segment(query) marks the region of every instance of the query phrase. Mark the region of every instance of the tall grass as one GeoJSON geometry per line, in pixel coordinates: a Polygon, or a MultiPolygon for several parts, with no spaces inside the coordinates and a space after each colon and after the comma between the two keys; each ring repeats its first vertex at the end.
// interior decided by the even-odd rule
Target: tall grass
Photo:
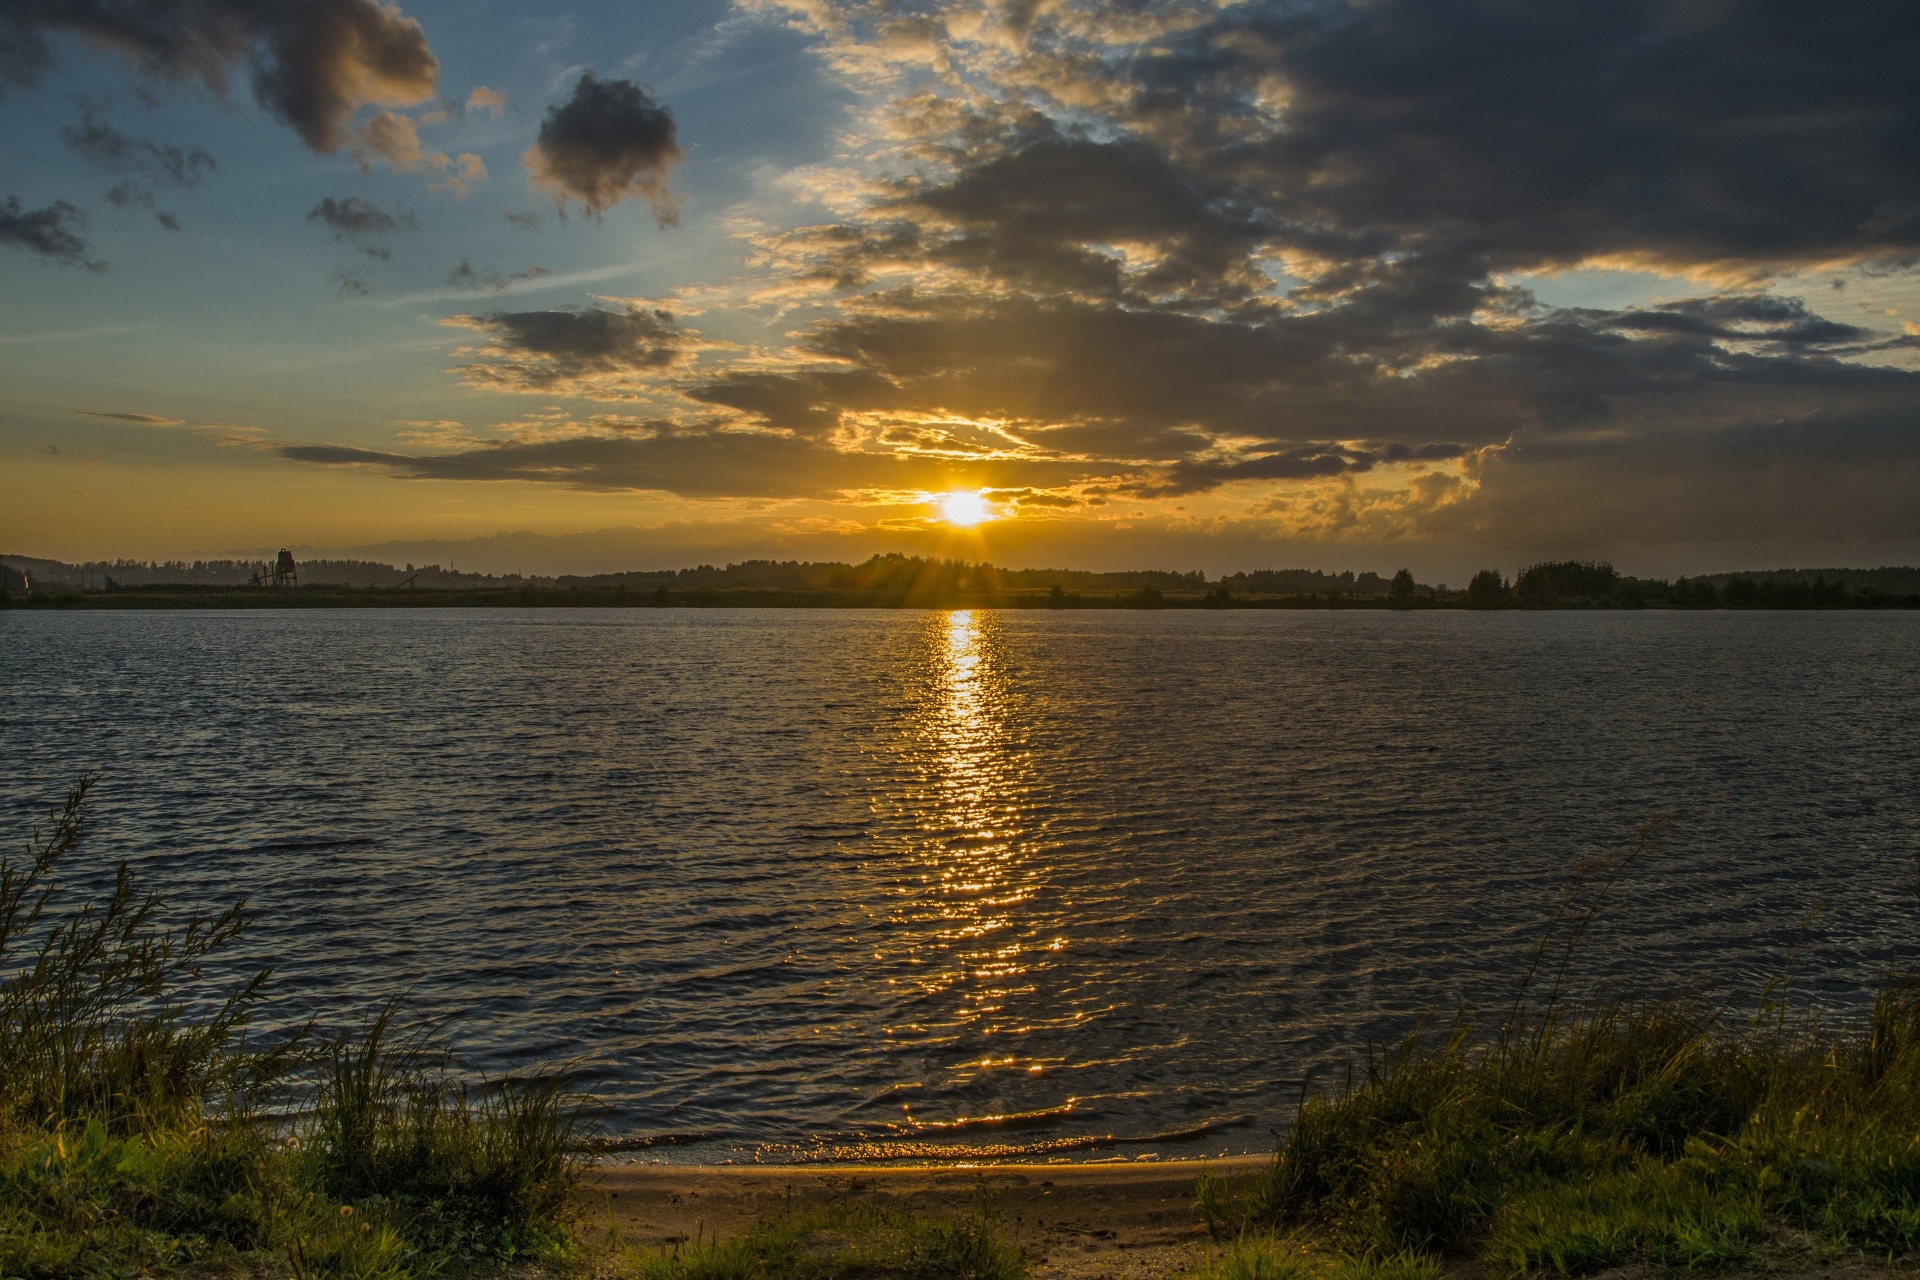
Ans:
{"type": "Polygon", "coordinates": [[[0,1104],[15,1122],[57,1126],[77,1118],[98,1119],[117,1132],[193,1122],[209,1095],[249,1098],[286,1069],[286,1045],[259,1051],[241,1046],[240,1035],[268,977],[264,970],[239,983],[208,1011],[191,1017],[180,1002],[199,981],[208,957],[237,938],[246,925],[240,905],[166,929],[157,922],[165,902],[138,889],[131,868],[121,863],[103,900],[82,900],[64,912],[55,910],[60,866],[71,859],[83,835],[90,780],[71,790],[48,831],[31,833],[25,858],[0,858],[0,1104]]]}
{"type": "Polygon", "coordinates": [[[1464,1017],[1441,1029],[1423,1028],[1373,1059],[1347,1088],[1306,1098],[1264,1177],[1234,1196],[1214,1182],[1201,1186],[1201,1207],[1216,1224],[1267,1233],[1306,1232],[1353,1256],[1474,1257],[1496,1272],[1582,1274],[1633,1261],[1688,1268],[1735,1266],[1772,1247],[1907,1256],[1920,1251],[1920,985],[1903,976],[1886,979],[1864,1024],[1829,1032],[1791,1013],[1784,990],[1770,990],[1750,1019],[1673,1000],[1569,1004],[1571,958],[1622,875],[1657,848],[1664,827],[1644,827],[1623,856],[1584,867],[1567,885],[1555,923],[1532,953],[1518,994],[1502,1021],[1489,1029],[1464,1017]]]}
{"type": "Polygon", "coordinates": [[[248,920],[241,904],[172,921],[165,899],[142,890],[131,867],[81,868],[91,783],[83,779],[19,857],[0,853],[0,1276],[53,1280],[249,1260],[302,1277],[396,1280],[502,1259],[559,1255],[571,1239],[565,1218],[584,1112],[554,1074],[475,1084],[463,1079],[431,1031],[403,1026],[398,1004],[387,1004],[355,1032],[325,1037],[310,1025],[265,1038],[250,1028],[271,979],[263,969],[211,990],[209,965],[243,935],[248,920]]]}

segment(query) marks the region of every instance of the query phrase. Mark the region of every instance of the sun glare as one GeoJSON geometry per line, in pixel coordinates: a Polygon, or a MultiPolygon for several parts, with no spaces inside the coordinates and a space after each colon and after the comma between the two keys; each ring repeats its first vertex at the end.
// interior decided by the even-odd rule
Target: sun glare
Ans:
{"type": "Polygon", "coordinates": [[[992,518],[992,510],[979,492],[955,492],[946,495],[940,500],[944,519],[955,526],[966,527],[976,525],[992,518]]]}

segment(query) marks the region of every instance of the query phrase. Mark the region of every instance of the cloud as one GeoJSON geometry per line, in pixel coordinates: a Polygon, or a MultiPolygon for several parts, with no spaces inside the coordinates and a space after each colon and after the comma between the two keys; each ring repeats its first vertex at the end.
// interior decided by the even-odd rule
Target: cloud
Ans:
{"type": "Polygon", "coordinates": [[[827,497],[870,488],[934,493],[957,485],[976,487],[1029,482],[1059,483],[1063,468],[1002,462],[967,463],[838,450],[819,443],[773,433],[693,430],[655,423],[641,432],[493,444],[442,454],[413,455],[334,445],[287,445],[277,451],[285,458],[306,463],[378,467],[410,479],[529,482],[603,491],[659,491],[696,499],[827,497]]]}
{"type": "Polygon", "coordinates": [[[1829,320],[1811,311],[1802,299],[1759,294],[1728,294],[1682,300],[1603,316],[1600,322],[1617,331],[1641,334],[1664,334],[1699,338],[1782,354],[1803,353],[1852,354],[1905,344],[1897,340],[1882,339],[1874,330],[1829,320]]]}
{"type": "Polygon", "coordinates": [[[397,208],[389,212],[365,197],[351,196],[343,198],[325,197],[307,214],[307,220],[325,225],[334,231],[337,238],[377,238],[416,228],[417,220],[411,212],[397,208]]]}
{"type": "Polygon", "coordinates": [[[55,37],[72,36],[122,55],[148,81],[163,85],[192,82],[223,98],[236,71],[247,69],[256,101],[292,127],[313,151],[335,152],[351,141],[350,119],[361,106],[405,106],[432,98],[439,68],[419,24],[382,0],[303,0],[300,4],[255,0],[11,0],[0,13],[0,83],[31,86],[55,63],[55,37]]]}
{"type": "Polygon", "coordinates": [[[443,153],[426,154],[419,139],[416,122],[409,117],[390,110],[383,110],[375,113],[355,130],[353,144],[356,152],[364,157],[377,157],[395,169],[403,171],[416,170],[437,162],[437,167],[444,167],[451,162],[443,153]]]}
{"type": "MultiPolygon", "coordinates": [[[[931,1],[908,14],[879,0],[797,0],[785,10],[871,109],[843,141],[844,167],[809,174],[819,225],[745,231],[753,278],[707,288],[678,312],[778,326],[781,335],[751,349],[710,342],[666,312],[636,305],[456,317],[482,339],[456,366],[469,385],[533,394],[647,402],[645,424],[579,423],[567,408],[513,440],[422,456],[306,445],[289,458],[380,467],[404,476],[663,490],[702,499],[916,491],[965,478],[1083,521],[1188,509],[1256,535],[1315,539],[1528,538],[1574,551],[1609,528],[1673,539],[1765,531],[1768,505],[1795,504],[1778,526],[1907,536],[1920,491],[1910,443],[1920,429],[1920,374],[1907,367],[1916,338],[1829,316],[1777,283],[1821,267],[1906,275],[1920,258],[1920,192],[1909,161],[1920,124],[1920,58],[1911,6],[1879,0],[1815,9],[1746,1],[1515,6],[1503,0],[1251,0],[1233,5],[1065,0],[1006,8],[931,1]],[[1694,297],[1611,307],[1554,307],[1512,282],[1576,267],[1684,276],[1694,297]]],[[[532,185],[595,216],[633,197],[670,216],[669,171],[682,157],[671,114],[646,89],[586,74],[547,115],[525,160],[532,185]]],[[[479,287],[494,277],[463,262],[449,283],[479,287]]]]}
{"type": "Polygon", "coordinates": [[[1236,481],[1277,480],[1310,480],[1364,473],[1383,463],[1452,461],[1469,451],[1462,445],[1439,442],[1417,446],[1397,445],[1370,448],[1334,442],[1325,442],[1271,452],[1260,452],[1234,460],[1181,460],[1161,478],[1127,487],[1129,492],[1151,497],[1170,497],[1202,492],[1236,481]]]}
{"type": "Polygon", "coordinates": [[[1910,401],[1881,410],[1760,416],[1720,430],[1702,433],[1669,427],[1625,432],[1582,441],[1521,439],[1487,457],[1472,495],[1421,528],[1427,538],[1461,539],[1535,555],[1683,545],[1784,547],[1843,541],[1858,547],[1910,545],[1920,537],[1920,422],[1910,401]]]}
{"type": "Polygon", "coordinates": [[[429,190],[447,190],[464,197],[475,183],[485,180],[488,175],[482,158],[473,153],[461,153],[456,157],[425,149],[418,136],[418,122],[403,114],[388,109],[373,114],[354,131],[353,150],[365,163],[377,158],[398,171],[426,171],[441,176],[428,184],[429,190]]]}
{"type": "Polygon", "coordinates": [[[173,426],[184,425],[184,420],[174,419],[150,414],[80,410],[74,410],[78,414],[140,425],[159,426],[173,426]]]}
{"type": "Polygon", "coordinates": [[[462,197],[469,192],[472,186],[487,179],[489,174],[481,157],[474,153],[462,152],[455,157],[455,168],[453,173],[439,183],[430,185],[430,189],[447,189],[462,197]]]}
{"type": "Polygon", "coordinates": [[[521,271],[503,274],[492,268],[476,269],[468,258],[463,258],[448,274],[447,283],[450,287],[500,292],[523,280],[543,278],[552,274],[548,268],[536,265],[521,271]]]}
{"type": "Polygon", "coordinates": [[[63,266],[78,266],[96,272],[105,271],[106,263],[89,257],[91,246],[80,233],[85,224],[85,214],[69,202],[58,200],[38,209],[25,209],[17,196],[9,196],[0,206],[0,242],[37,254],[45,260],[63,266]]]}
{"type": "Polygon", "coordinates": [[[663,227],[677,221],[677,199],[667,187],[668,171],[683,158],[672,113],[639,84],[625,80],[600,80],[589,71],[581,76],[568,100],[549,109],[535,142],[522,156],[532,186],[546,192],[563,212],[571,202],[578,202],[589,215],[597,217],[626,198],[646,200],[663,227]]]}
{"type": "Polygon", "coordinates": [[[1067,0],[997,28],[936,3],[914,29],[866,4],[791,6],[796,20],[813,27],[843,67],[857,66],[900,101],[891,123],[908,150],[958,169],[942,192],[963,227],[1040,233],[1015,249],[1101,240],[1088,221],[1144,225],[1149,239],[1206,232],[1208,222],[1259,226],[1267,243],[1330,269],[1395,253],[1502,270],[1606,260],[1735,280],[1817,262],[1911,261],[1920,249],[1920,193],[1905,163],[1920,110],[1912,11],[1897,0],[1874,0],[1816,12],[1781,4],[1666,5],[1627,0],[1516,9],[1497,0],[1324,2],[1265,0],[1214,8],[1169,2],[1115,7],[1067,0]],[[1093,160],[1107,146],[1108,174],[1095,182],[1131,193],[1095,203],[1065,191],[1037,206],[1019,196],[1048,190],[1041,157],[1093,160]],[[1011,183],[1015,196],[1006,218],[963,199],[1011,183]],[[970,90],[915,97],[900,89],[960,76],[970,90]]]}
{"type": "MultiPolygon", "coordinates": [[[[342,198],[324,197],[307,215],[307,220],[331,228],[336,241],[356,243],[361,253],[370,258],[382,261],[391,260],[392,250],[385,242],[388,236],[418,227],[417,219],[411,212],[397,207],[390,212],[361,195],[342,198]]],[[[370,292],[362,279],[339,276],[341,296],[358,296],[370,292]]]]}
{"type": "Polygon", "coordinates": [[[841,67],[870,78],[883,128],[861,141],[894,164],[839,221],[757,239],[772,303],[811,297],[825,304],[777,362],[715,368],[684,393],[777,430],[826,439],[878,425],[877,443],[924,448],[929,414],[998,422],[1026,448],[1109,468],[1130,492],[1177,497],[1233,483],[1342,484],[1394,462],[1457,473],[1487,448],[1615,433],[1708,432],[1830,409],[1847,421],[1917,394],[1913,374],[1849,364],[1907,344],[1754,288],[1754,280],[1820,262],[1899,264],[1920,254],[1920,218],[1911,218],[1901,156],[1920,121],[1908,10],[1880,2],[1810,20],[1805,60],[1788,34],[1801,20],[1785,9],[1728,4],[1693,15],[1628,2],[1524,12],[1491,1],[1292,4],[1106,6],[1066,0],[1013,21],[965,19],[948,5],[909,25],[864,4],[792,6],[841,67]],[[1626,264],[1737,284],[1703,298],[1620,310],[1558,311],[1503,283],[1502,272],[1626,264]],[[1854,42],[1861,29],[1880,33],[1870,57],[1854,42]]]}
{"type": "Polygon", "coordinates": [[[476,86],[465,101],[464,107],[468,112],[485,109],[496,119],[504,112],[508,104],[505,94],[483,86],[476,86]]]}
{"type": "Polygon", "coordinates": [[[494,313],[451,317],[442,323],[475,330],[488,336],[488,342],[467,352],[475,358],[457,369],[470,385],[520,392],[573,394],[610,399],[634,398],[639,376],[682,368],[711,343],[677,324],[670,312],[629,306],[618,310],[602,308],[494,313]]]}
{"type": "MultiPolygon", "coordinates": [[[[109,202],[121,207],[136,204],[150,209],[155,199],[151,187],[190,188],[200,185],[218,166],[213,157],[202,148],[159,143],[131,136],[107,123],[99,106],[89,103],[84,106],[82,122],[62,127],[61,139],[95,169],[131,175],[108,193],[109,202]]],[[[172,215],[158,215],[164,222],[172,215]]]]}

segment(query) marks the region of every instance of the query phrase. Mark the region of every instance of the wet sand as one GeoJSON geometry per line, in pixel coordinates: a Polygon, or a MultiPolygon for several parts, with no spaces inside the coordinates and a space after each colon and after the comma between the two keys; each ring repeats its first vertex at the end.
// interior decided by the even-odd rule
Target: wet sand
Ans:
{"type": "Polygon", "coordinates": [[[1221,1176],[1244,1176],[1265,1167],[1267,1156],[1207,1160],[1073,1164],[1020,1164],[971,1167],[602,1165],[589,1178],[581,1193],[582,1220],[589,1229],[615,1229],[627,1243],[659,1247],[699,1238],[730,1237],[779,1214],[848,1200],[903,1205],[918,1210],[969,1211],[984,1199],[1001,1214],[1005,1236],[1026,1251],[1035,1280],[1156,1280],[1178,1271],[1209,1239],[1194,1210],[1193,1187],[1202,1168],[1221,1176]]]}

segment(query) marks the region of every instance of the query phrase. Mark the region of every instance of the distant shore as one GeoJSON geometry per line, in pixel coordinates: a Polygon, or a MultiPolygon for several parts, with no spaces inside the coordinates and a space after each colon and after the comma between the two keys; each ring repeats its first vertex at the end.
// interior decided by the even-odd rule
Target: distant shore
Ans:
{"type": "MultiPolygon", "coordinates": [[[[16,589],[0,596],[0,609],[171,610],[436,608],[599,608],[950,609],[981,608],[1059,610],[1122,609],[1403,610],[1486,610],[1463,592],[1419,595],[1403,601],[1381,596],[1338,594],[1239,595],[1217,590],[1191,592],[1148,590],[1100,592],[1025,590],[929,592],[891,589],[796,589],[728,588],[684,590],[578,586],[479,589],[360,587],[314,584],[292,587],[254,587],[193,584],[154,584],[95,591],[57,585],[24,593],[16,589]]],[[[1751,604],[1681,605],[1659,600],[1559,600],[1541,603],[1503,603],[1492,608],[1506,610],[1623,609],[1691,611],[1777,609],[1803,610],[1920,609],[1920,596],[1862,592],[1838,601],[1757,601],[1751,604]]]]}

